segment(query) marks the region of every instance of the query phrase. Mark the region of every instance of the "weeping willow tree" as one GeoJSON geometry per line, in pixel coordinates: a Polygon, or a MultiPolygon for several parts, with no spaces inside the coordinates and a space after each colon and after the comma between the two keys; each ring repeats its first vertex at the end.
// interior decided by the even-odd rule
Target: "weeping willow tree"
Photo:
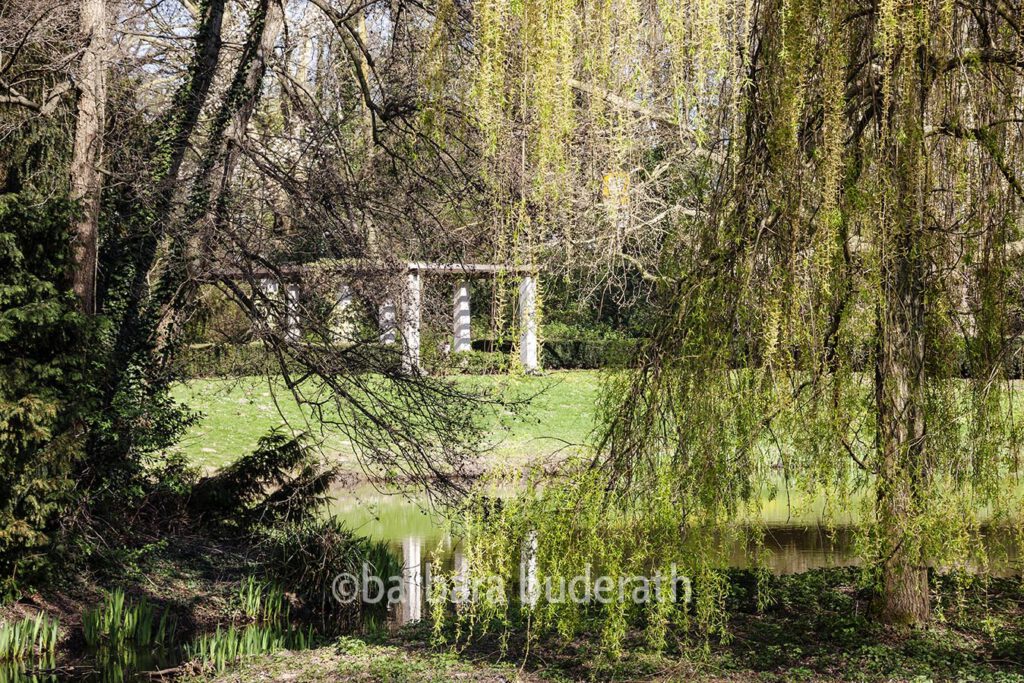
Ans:
{"type": "MultiPolygon", "coordinates": [[[[923,624],[931,615],[927,567],[986,570],[999,552],[983,540],[990,525],[1020,530],[1019,437],[1013,409],[1018,352],[1024,134],[1024,41],[1020,7],[1011,2],[703,1],[639,3],[632,0],[487,0],[474,6],[479,64],[474,94],[485,152],[494,162],[490,189],[515,220],[505,239],[533,257],[628,273],[646,282],[658,314],[635,368],[610,378],[594,456],[499,508],[482,502],[464,521],[470,574],[516,576],[524,542],[532,551],[539,581],[572,577],[592,564],[611,576],[648,575],[677,563],[697,584],[693,611],[658,601],[639,607],[621,599],[599,607],[607,646],[617,648],[631,619],[638,618],[658,646],[670,624],[694,620],[707,632],[724,629],[724,573],[737,543],[757,563],[765,508],[784,500],[794,516],[813,503],[823,524],[857,523],[857,547],[882,620],[901,625],[923,624]]],[[[535,626],[572,635],[590,608],[542,598],[526,611],[535,626]]],[[[457,613],[456,622],[470,629],[509,618],[509,603],[493,596],[457,613]]]]}

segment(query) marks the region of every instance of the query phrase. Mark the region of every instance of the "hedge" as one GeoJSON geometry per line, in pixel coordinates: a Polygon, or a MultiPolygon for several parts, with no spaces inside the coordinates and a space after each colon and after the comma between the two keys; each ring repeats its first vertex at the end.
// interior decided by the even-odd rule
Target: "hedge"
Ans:
{"type": "MultiPolygon", "coordinates": [[[[175,359],[175,367],[178,375],[187,378],[214,377],[232,377],[271,374],[278,374],[278,359],[261,343],[239,344],[218,344],[208,343],[193,345],[182,350],[175,359]]],[[[620,365],[627,362],[636,346],[637,340],[559,340],[545,340],[542,351],[543,368],[552,370],[595,369],[620,365]]],[[[457,354],[442,360],[429,344],[423,348],[422,363],[430,370],[471,374],[501,374],[509,371],[512,366],[512,343],[507,341],[499,343],[489,339],[480,339],[473,342],[471,352],[457,354]]],[[[373,349],[364,346],[364,351],[348,360],[354,370],[373,349]]],[[[379,350],[397,358],[394,347],[379,350]]]]}

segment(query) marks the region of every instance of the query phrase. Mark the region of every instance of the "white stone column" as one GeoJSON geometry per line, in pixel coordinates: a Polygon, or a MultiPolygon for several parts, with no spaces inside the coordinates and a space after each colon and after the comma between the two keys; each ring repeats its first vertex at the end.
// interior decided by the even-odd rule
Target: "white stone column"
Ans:
{"type": "Polygon", "coordinates": [[[355,341],[355,328],[352,308],[354,297],[350,286],[341,283],[337,290],[337,300],[332,319],[332,334],[336,343],[351,343],[355,341]]]}
{"type": "Polygon", "coordinates": [[[300,286],[296,283],[288,283],[285,289],[285,326],[287,339],[291,341],[298,341],[301,335],[299,312],[300,286]]]}
{"type": "Polygon", "coordinates": [[[389,299],[381,305],[379,314],[380,336],[380,343],[389,345],[394,344],[397,340],[397,316],[395,302],[389,299]]]}
{"type": "Polygon", "coordinates": [[[469,283],[461,280],[456,286],[454,296],[454,312],[453,335],[452,353],[466,352],[471,350],[471,316],[469,283]]]}
{"type": "Polygon", "coordinates": [[[269,330],[275,327],[273,318],[274,314],[274,303],[277,299],[279,291],[279,284],[275,279],[268,277],[262,277],[258,281],[259,296],[254,297],[254,303],[260,317],[256,322],[257,328],[261,330],[269,330]]]}
{"type": "Polygon", "coordinates": [[[407,537],[402,543],[403,562],[402,575],[402,590],[399,617],[400,625],[422,619],[422,590],[423,586],[421,574],[422,552],[422,544],[421,539],[414,537],[407,537]]]}
{"type": "Polygon", "coordinates": [[[531,273],[522,278],[519,289],[520,346],[519,350],[521,365],[526,372],[533,373],[539,370],[539,354],[536,304],[537,294],[536,280],[531,273]]]}
{"type": "Polygon", "coordinates": [[[407,275],[406,290],[403,313],[402,350],[402,368],[404,373],[412,373],[420,370],[420,335],[421,313],[421,274],[415,270],[410,270],[407,275]]]}

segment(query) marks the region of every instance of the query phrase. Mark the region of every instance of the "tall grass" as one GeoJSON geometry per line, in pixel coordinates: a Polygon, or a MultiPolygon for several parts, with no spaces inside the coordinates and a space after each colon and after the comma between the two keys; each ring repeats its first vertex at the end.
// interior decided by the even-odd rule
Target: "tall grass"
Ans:
{"type": "Polygon", "coordinates": [[[249,576],[239,585],[238,600],[243,612],[248,619],[269,624],[288,622],[290,614],[290,607],[285,596],[284,591],[277,583],[260,581],[253,576],[249,576]]]}
{"type": "Polygon", "coordinates": [[[302,629],[290,625],[282,626],[253,624],[240,629],[232,625],[223,630],[219,625],[215,632],[198,637],[184,649],[190,660],[208,664],[219,671],[243,657],[268,653],[283,649],[306,649],[313,643],[314,633],[312,626],[302,629]]]}
{"type": "Polygon", "coordinates": [[[52,618],[41,612],[34,618],[30,617],[17,621],[0,623],[0,660],[12,660],[19,661],[27,658],[54,654],[59,636],[59,619],[52,618]]]}
{"type": "Polygon", "coordinates": [[[127,598],[122,590],[116,588],[99,605],[84,612],[82,619],[83,634],[87,645],[94,648],[103,645],[117,648],[129,644],[144,647],[152,645],[162,645],[172,640],[176,629],[176,620],[165,607],[158,619],[156,608],[144,598],[140,601],[135,602],[127,598]]]}

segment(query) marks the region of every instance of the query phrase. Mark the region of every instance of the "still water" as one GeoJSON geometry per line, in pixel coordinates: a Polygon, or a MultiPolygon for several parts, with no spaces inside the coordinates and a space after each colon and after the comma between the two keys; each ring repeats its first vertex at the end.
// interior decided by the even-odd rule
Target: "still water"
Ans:
{"type": "MultiPolygon", "coordinates": [[[[357,533],[390,543],[393,549],[403,554],[408,548],[418,548],[430,555],[440,545],[446,557],[452,557],[458,550],[458,541],[446,535],[441,519],[422,498],[383,494],[369,486],[336,490],[331,511],[357,533]]],[[[764,546],[772,553],[767,565],[778,574],[796,573],[815,568],[843,566],[857,564],[851,552],[852,534],[849,528],[841,526],[830,534],[818,522],[820,516],[813,508],[796,517],[768,512],[768,532],[764,546]]],[[[741,547],[732,552],[734,566],[746,566],[746,554],[741,547]]]]}
{"type": "MultiPolygon", "coordinates": [[[[403,563],[402,582],[402,600],[392,613],[395,622],[399,625],[425,617],[423,591],[431,560],[438,556],[448,569],[459,568],[463,561],[457,539],[449,537],[440,518],[422,498],[384,494],[369,486],[339,489],[335,493],[331,511],[357,533],[388,542],[403,563]]],[[[769,551],[764,562],[771,571],[781,575],[803,572],[812,569],[859,565],[853,549],[854,535],[850,524],[854,521],[852,514],[833,516],[833,528],[829,531],[821,522],[824,517],[822,504],[810,504],[796,514],[784,499],[765,506],[763,519],[767,526],[763,549],[769,551]]],[[[988,531],[987,542],[1000,545],[1009,558],[1017,558],[1017,550],[1009,534],[988,531]]],[[[737,568],[749,567],[747,547],[736,546],[730,549],[731,563],[737,568]]],[[[1004,574],[1014,572],[1015,561],[993,568],[995,573],[1004,574]]]]}

